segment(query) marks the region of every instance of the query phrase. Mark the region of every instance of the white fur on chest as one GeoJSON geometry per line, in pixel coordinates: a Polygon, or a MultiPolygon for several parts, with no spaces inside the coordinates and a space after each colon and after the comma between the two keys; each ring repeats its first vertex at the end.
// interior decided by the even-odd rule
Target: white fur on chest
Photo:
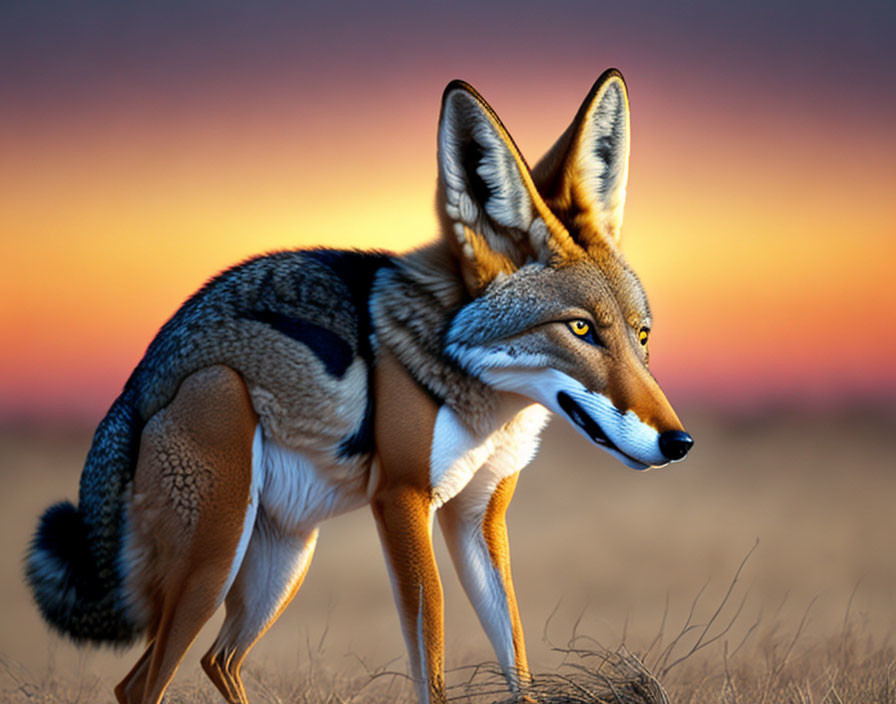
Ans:
{"type": "Polygon", "coordinates": [[[549,412],[542,406],[536,404],[526,406],[492,432],[478,436],[470,431],[452,410],[444,405],[438,412],[434,429],[430,461],[430,480],[436,509],[458,494],[470,481],[479,468],[489,461],[498,480],[511,475],[524,467],[534,456],[538,449],[540,432],[546,421],[549,412]]]}
{"type": "Polygon", "coordinates": [[[342,467],[327,468],[319,466],[303,453],[283,446],[271,439],[265,437],[262,451],[257,465],[263,475],[260,500],[268,516],[288,532],[298,528],[311,529],[326,519],[358,508],[366,503],[366,473],[358,472],[346,473],[342,467]]]}

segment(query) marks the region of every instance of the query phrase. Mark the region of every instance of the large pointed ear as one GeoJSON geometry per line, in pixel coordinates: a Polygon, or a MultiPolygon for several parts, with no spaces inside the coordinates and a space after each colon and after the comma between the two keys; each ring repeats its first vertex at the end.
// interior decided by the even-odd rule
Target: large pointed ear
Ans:
{"type": "Polygon", "coordinates": [[[621,231],[626,192],[630,146],[630,121],[627,89],[621,73],[614,68],[602,74],[590,91],[571,125],[533,170],[533,178],[549,207],[570,230],[571,236],[586,249],[607,238],[617,245],[621,231]]]}
{"type": "Polygon", "coordinates": [[[546,262],[564,255],[564,247],[575,246],[559,222],[543,201],[534,185],[528,167],[507,131],[493,110],[472,87],[461,81],[452,81],[444,92],[438,132],[439,182],[437,200],[444,233],[457,257],[468,290],[475,296],[500,274],[508,274],[530,261],[546,262]]]}

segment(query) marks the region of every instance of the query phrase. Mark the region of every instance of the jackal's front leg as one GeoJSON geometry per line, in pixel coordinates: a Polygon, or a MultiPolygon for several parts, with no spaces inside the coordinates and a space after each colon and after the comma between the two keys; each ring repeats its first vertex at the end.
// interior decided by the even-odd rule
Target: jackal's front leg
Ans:
{"type": "Polygon", "coordinates": [[[523,693],[531,678],[528,668],[523,632],[512,581],[505,513],[517,483],[518,473],[503,477],[486,464],[461,492],[439,510],[439,520],[454,565],[463,586],[495,651],[496,656],[512,690],[523,693]]]}
{"type": "Polygon", "coordinates": [[[372,506],[393,584],[394,594],[409,655],[413,677],[417,683],[421,703],[445,703],[444,676],[444,647],[442,590],[432,546],[432,507],[428,491],[413,487],[400,487],[377,492],[372,501],[372,506]]]}

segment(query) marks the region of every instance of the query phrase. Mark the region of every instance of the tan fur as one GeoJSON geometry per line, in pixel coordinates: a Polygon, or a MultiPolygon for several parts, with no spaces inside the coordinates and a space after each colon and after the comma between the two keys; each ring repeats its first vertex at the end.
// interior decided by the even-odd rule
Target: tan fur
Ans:
{"type": "Polygon", "coordinates": [[[411,487],[424,493],[429,491],[429,468],[432,433],[438,409],[435,403],[412,378],[389,351],[382,353],[376,367],[374,381],[374,393],[377,400],[375,411],[375,435],[379,461],[381,465],[379,484],[376,488],[376,492],[388,491],[396,487],[411,487]]]}
{"type": "Polygon", "coordinates": [[[523,684],[531,678],[529,671],[526,653],[524,635],[512,579],[508,536],[506,521],[506,513],[518,482],[519,471],[500,481],[488,504],[482,523],[482,532],[494,566],[500,574],[506,592],[513,632],[513,643],[516,660],[516,674],[523,684]]]}
{"type": "Polygon", "coordinates": [[[619,409],[624,411],[632,410],[647,424],[662,430],[685,430],[667,399],[652,376],[632,358],[622,360],[620,364],[621,369],[614,369],[609,377],[608,395],[619,409]]]}
{"type": "MultiPolygon", "coordinates": [[[[395,271],[384,272],[380,281],[384,284],[371,304],[371,313],[376,326],[378,338],[417,384],[439,398],[458,413],[472,429],[487,428],[495,412],[495,398],[484,383],[454,367],[445,365],[436,337],[444,322],[438,307],[431,305],[434,297],[446,308],[458,305],[466,296],[463,286],[455,276],[452,284],[445,279],[456,272],[456,267],[438,270],[446,260],[451,258],[448,243],[438,241],[411,253],[406,261],[400,261],[395,271]],[[413,280],[414,286],[404,285],[413,280]]],[[[404,433],[405,441],[411,433],[404,433]]]]}
{"type": "Polygon", "coordinates": [[[442,588],[432,546],[431,523],[433,507],[429,477],[431,439],[437,411],[436,406],[391,354],[385,352],[377,366],[374,382],[377,399],[375,433],[378,450],[379,476],[371,503],[386,558],[392,575],[396,599],[415,677],[422,679],[431,701],[444,701],[442,588]]]}
{"type": "Polygon", "coordinates": [[[148,647],[138,664],[115,689],[120,703],[157,703],[190,643],[217,607],[217,599],[227,577],[240,535],[249,496],[252,439],[257,420],[241,377],[225,367],[217,366],[195,373],[185,380],[172,403],[154,416],[144,429],[133,486],[133,498],[130,508],[132,541],[144,555],[138,571],[131,576],[140,592],[134,596],[150,605],[148,647]]]}
{"type": "Polygon", "coordinates": [[[443,601],[441,584],[433,552],[431,529],[431,503],[426,492],[407,486],[400,486],[378,492],[371,504],[388,564],[395,584],[396,600],[409,650],[412,673],[428,693],[428,701],[439,702],[444,701],[443,618],[443,601]]]}

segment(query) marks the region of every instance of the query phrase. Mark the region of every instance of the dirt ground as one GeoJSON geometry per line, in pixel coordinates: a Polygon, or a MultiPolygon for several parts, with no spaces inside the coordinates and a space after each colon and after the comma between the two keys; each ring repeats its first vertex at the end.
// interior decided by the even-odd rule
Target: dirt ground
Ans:
{"type": "MultiPolygon", "coordinates": [[[[550,645],[565,645],[574,631],[613,647],[623,639],[633,648],[643,648],[657,633],[668,603],[667,632],[680,628],[697,593],[709,582],[695,611],[703,621],[714,611],[746,553],[759,540],[723,613],[731,615],[744,598],[744,608],[729,636],[733,644],[760,615],[764,626],[781,625],[782,632],[793,632],[811,602],[803,640],[809,644],[836,636],[847,622],[862,633],[883,640],[896,627],[896,411],[822,412],[767,411],[735,416],[685,408],[681,414],[697,445],[683,464],[643,474],[628,470],[583,440],[557,418],[545,433],[542,453],[523,474],[509,516],[515,580],[533,671],[551,670],[561,659],[550,645]]],[[[39,514],[51,501],[76,497],[78,474],[92,434],[88,428],[5,426],[0,429],[0,660],[8,675],[39,679],[49,672],[95,685],[111,701],[111,687],[128,671],[140,652],[81,651],[50,633],[39,618],[22,580],[22,556],[39,514]]],[[[405,670],[405,656],[389,584],[370,513],[364,509],[325,524],[310,574],[295,601],[248,658],[269,672],[303,667],[310,659],[338,672],[363,673],[365,669],[405,670]]],[[[447,660],[450,669],[492,658],[489,646],[460,588],[440,537],[436,539],[446,596],[447,660]]],[[[177,684],[202,682],[198,659],[213,639],[223,614],[219,613],[200,635],[178,673],[177,684]]]]}

